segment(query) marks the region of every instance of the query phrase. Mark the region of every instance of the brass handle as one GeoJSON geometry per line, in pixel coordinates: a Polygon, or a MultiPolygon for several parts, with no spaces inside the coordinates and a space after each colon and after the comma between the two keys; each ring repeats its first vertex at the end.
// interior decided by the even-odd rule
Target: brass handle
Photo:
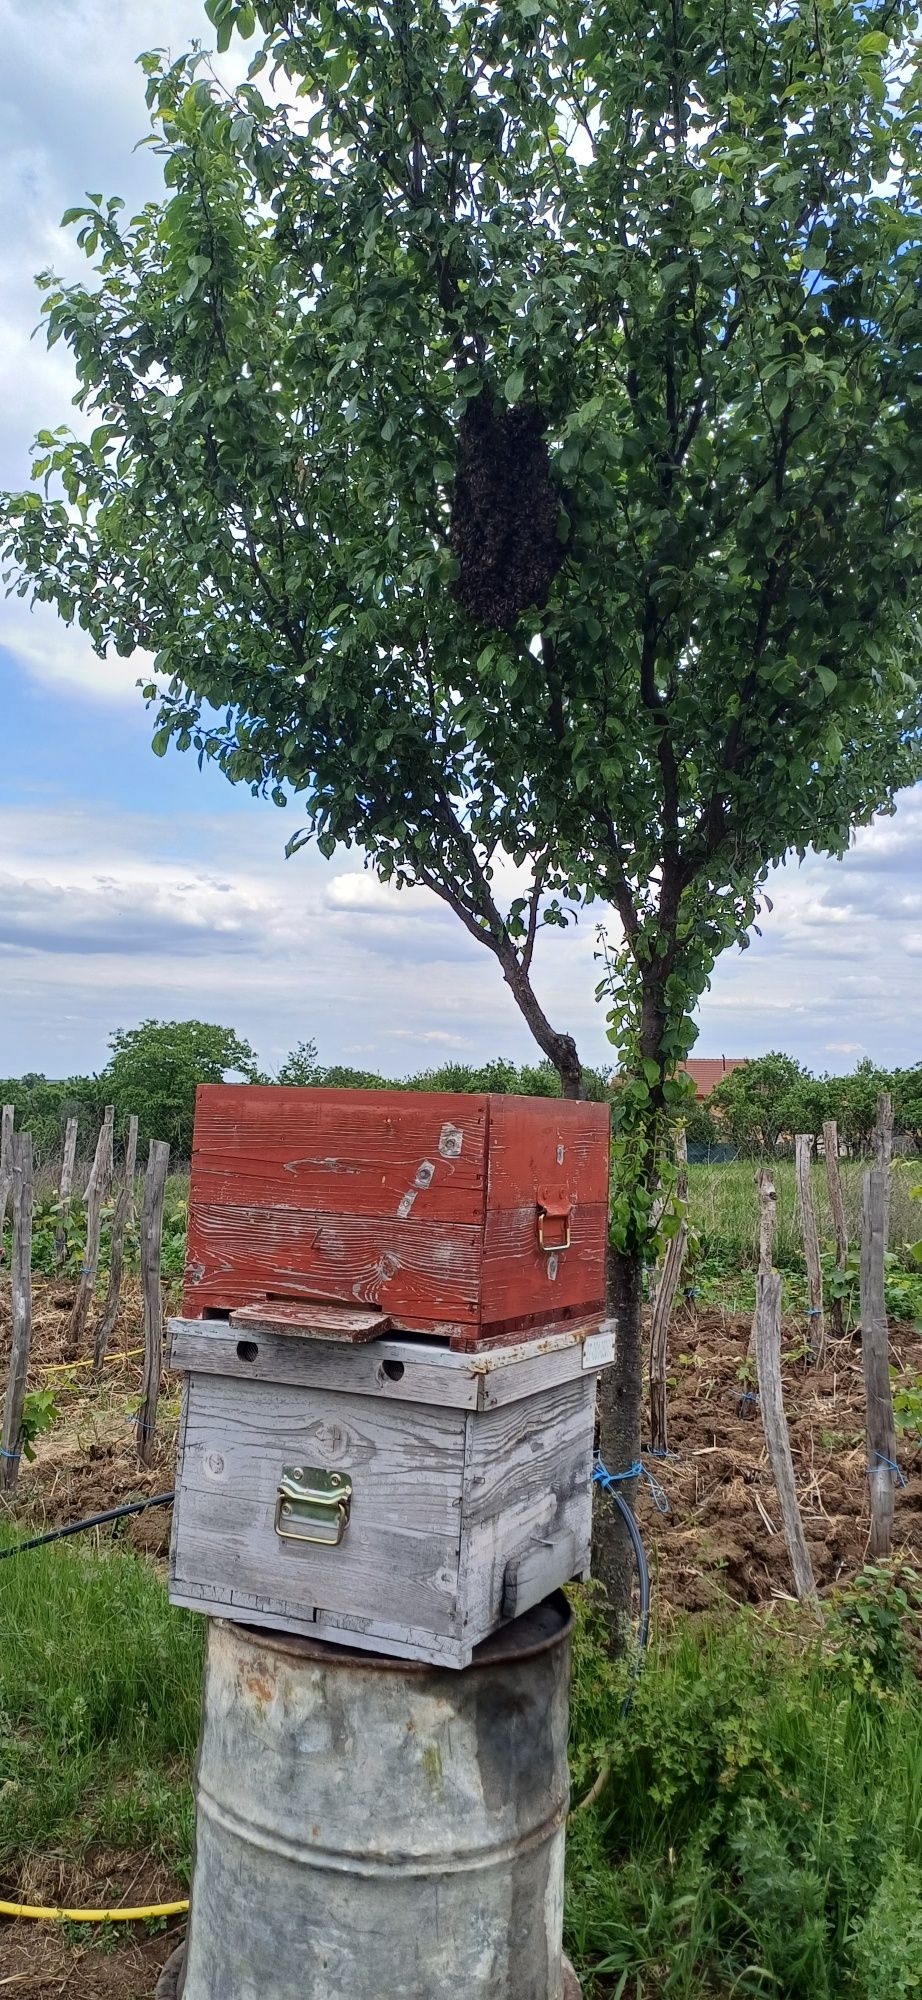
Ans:
{"type": "Polygon", "coordinates": [[[347,1473],[316,1468],[284,1467],[278,1488],[275,1513],[275,1530],[280,1538],[336,1548],[342,1542],[350,1517],[353,1481],[347,1473]]]}

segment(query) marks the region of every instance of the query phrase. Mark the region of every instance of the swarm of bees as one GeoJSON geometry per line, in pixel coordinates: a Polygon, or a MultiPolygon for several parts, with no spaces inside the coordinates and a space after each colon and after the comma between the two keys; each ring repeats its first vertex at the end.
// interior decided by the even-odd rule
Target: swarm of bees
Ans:
{"type": "Polygon", "coordinates": [[[472,620],[484,626],[509,630],[527,607],[543,607],[565,552],[557,531],[561,505],[553,481],[544,433],[546,420],[535,404],[504,405],[485,389],[467,404],[459,429],[457,468],[452,502],[451,545],[460,567],[452,590],[472,620]]]}

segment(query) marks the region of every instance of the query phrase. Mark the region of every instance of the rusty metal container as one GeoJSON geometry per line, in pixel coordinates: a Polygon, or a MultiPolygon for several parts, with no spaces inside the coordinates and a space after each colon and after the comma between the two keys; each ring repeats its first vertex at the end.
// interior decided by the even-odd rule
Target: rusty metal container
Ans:
{"type": "Polygon", "coordinates": [[[571,1614],[559,1593],[487,1639],[460,1673],[210,1620],[197,1784],[196,1854],[183,2000],[567,2000],[578,1991],[562,1954],[564,1829],[568,1805],[567,1734],[571,1614]]]}

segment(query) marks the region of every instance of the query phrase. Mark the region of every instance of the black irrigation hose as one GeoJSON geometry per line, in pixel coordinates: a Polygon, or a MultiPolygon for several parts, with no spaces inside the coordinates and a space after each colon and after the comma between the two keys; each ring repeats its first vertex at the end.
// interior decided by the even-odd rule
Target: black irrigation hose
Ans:
{"type": "Polygon", "coordinates": [[[609,1489],[609,1496],[624,1520],[632,1546],[637,1568],[640,1593],[640,1608],[638,1638],[638,1650],[645,1650],[648,1640],[651,1602],[651,1589],[649,1569],[642,1540],[636,1519],[631,1508],[622,1495],[613,1489],[609,1489]]]}
{"type": "Polygon", "coordinates": [[[117,1507],[0,1550],[0,1560],[5,1559],[56,1541],[152,1508],[171,1504],[175,1497],[175,1490],[117,1507]]]}

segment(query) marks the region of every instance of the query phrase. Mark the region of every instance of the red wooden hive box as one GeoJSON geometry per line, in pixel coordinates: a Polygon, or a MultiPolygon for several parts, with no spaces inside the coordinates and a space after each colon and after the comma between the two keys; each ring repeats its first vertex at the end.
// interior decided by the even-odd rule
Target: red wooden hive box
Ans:
{"type": "Polygon", "coordinates": [[[447,1337],[456,1348],[493,1345],[529,1328],[558,1326],[604,1313],[608,1182],[608,1106],[575,1101],[481,1095],[206,1085],[197,1092],[184,1307],[187,1317],[203,1317],[252,1306],[310,1301],[377,1308],[391,1326],[447,1337]]]}

